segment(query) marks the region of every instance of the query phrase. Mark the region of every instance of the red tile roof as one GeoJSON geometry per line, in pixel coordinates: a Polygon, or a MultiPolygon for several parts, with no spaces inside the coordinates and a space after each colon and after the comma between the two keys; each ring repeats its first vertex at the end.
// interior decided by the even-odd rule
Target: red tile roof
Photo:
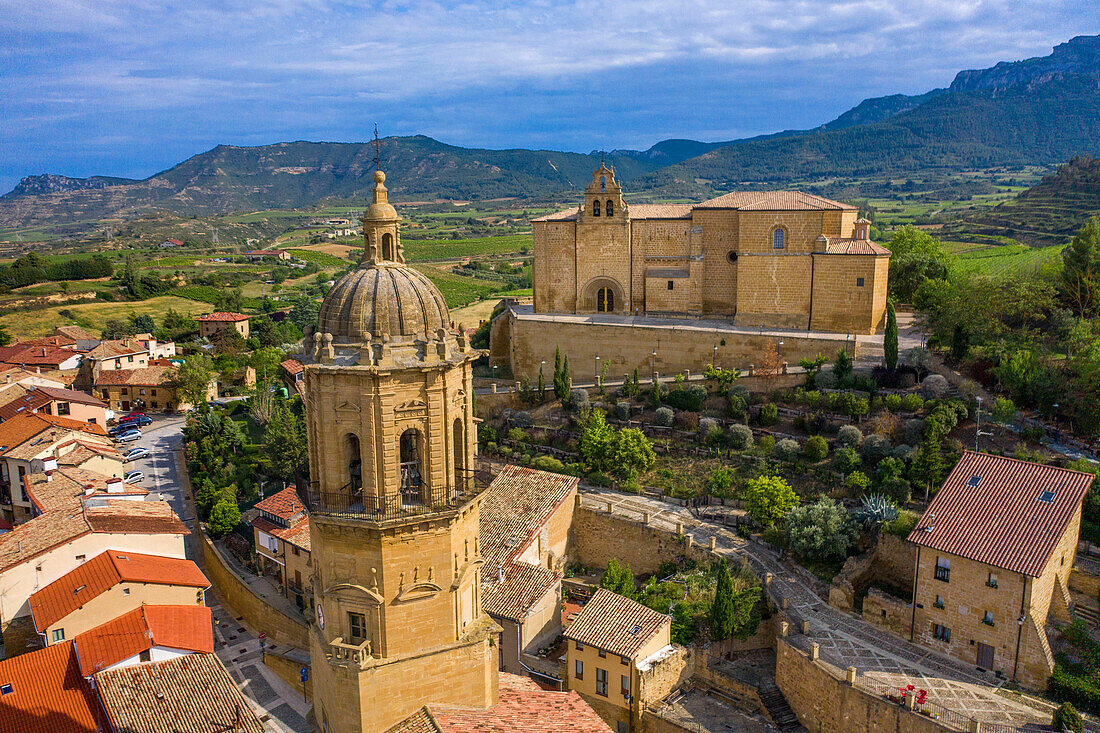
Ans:
{"type": "Polygon", "coordinates": [[[0,661],[0,685],[12,685],[12,692],[0,697],[0,731],[7,733],[96,733],[104,729],[99,724],[98,708],[93,694],[82,676],[71,640],[46,648],[0,661]]]}
{"type": "Polygon", "coordinates": [[[483,495],[480,520],[481,545],[485,563],[482,573],[483,608],[491,615],[518,621],[525,619],[530,608],[560,581],[561,574],[538,565],[521,561],[517,559],[536,537],[549,518],[575,490],[579,482],[577,478],[516,466],[508,465],[494,480],[483,495]]]}
{"type": "Polygon", "coordinates": [[[116,386],[123,385],[156,387],[164,385],[169,385],[176,373],[175,366],[158,365],[132,369],[101,370],[95,378],[95,386],[98,388],[102,386],[116,386]]]}
{"type": "Polygon", "coordinates": [[[671,618],[632,600],[601,587],[585,605],[574,621],[564,633],[565,638],[587,644],[617,655],[631,658],[665,626],[671,624],[671,618]]]}
{"type": "Polygon", "coordinates": [[[796,211],[843,210],[856,211],[855,207],[819,196],[799,191],[735,191],[703,202],[693,207],[702,209],[723,208],[752,211],[796,211]]]}
{"type": "Polygon", "coordinates": [[[201,605],[144,605],[74,637],[81,674],[86,677],[154,647],[163,647],[198,653],[214,653],[211,608],[201,605]]]}
{"type": "Polygon", "coordinates": [[[240,313],[232,312],[213,312],[211,313],[195,317],[194,320],[208,322],[236,322],[249,319],[249,316],[240,313]]]}
{"type": "Polygon", "coordinates": [[[129,733],[214,733],[218,731],[237,733],[264,733],[264,728],[216,656],[212,654],[194,654],[156,663],[149,663],[97,673],[94,677],[100,699],[113,730],[129,733]]]}
{"type": "Polygon", "coordinates": [[[311,551],[310,530],[308,517],[304,517],[289,527],[284,527],[276,524],[261,516],[256,516],[250,521],[251,526],[270,535],[280,538],[289,543],[307,551],[311,551]]]}
{"type": "Polygon", "coordinates": [[[966,451],[907,539],[918,545],[1034,577],[1040,576],[1070,523],[1080,511],[1083,498],[1094,478],[1091,474],[1008,458],[966,451]]]}
{"type": "Polygon", "coordinates": [[[30,448],[30,454],[36,454],[47,448],[49,443],[74,433],[79,433],[106,437],[103,427],[66,418],[37,413],[24,413],[0,423],[0,454],[9,457],[22,457],[25,452],[18,449],[33,438],[45,438],[30,448]],[[48,432],[48,436],[42,435],[48,432]]]}
{"type": "Polygon", "coordinates": [[[288,487],[256,503],[253,508],[289,521],[306,510],[300,500],[293,485],[288,487]]]}
{"type": "Polygon", "coordinates": [[[830,239],[826,250],[826,254],[860,255],[881,255],[888,256],[891,254],[890,250],[883,246],[869,240],[851,239],[830,239]]]}
{"type": "Polygon", "coordinates": [[[608,733],[610,728],[576,691],[562,692],[544,690],[527,677],[501,673],[499,677],[499,702],[493,707],[485,709],[430,704],[390,730],[396,733],[418,733],[436,731],[440,733],[513,733],[519,731],[534,733],[608,733]]]}
{"type": "Polygon", "coordinates": [[[57,367],[64,362],[80,355],[73,350],[48,346],[37,346],[22,344],[16,344],[8,347],[0,347],[0,361],[16,365],[44,365],[57,367]]]}
{"type": "Polygon", "coordinates": [[[34,412],[55,401],[81,403],[106,408],[106,404],[94,397],[82,392],[55,388],[35,387],[23,395],[12,400],[0,407],[0,423],[24,412],[34,412]]]}
{"type": "Polygon", "coordinates": [[[40,633],[117,584],[127,582],[207,588],[210,584],[196,564],[191,560],[109,550],[94,557],[31,595],[29,602],[36,627],[40,633]]]}
{"type": "Polygon", "coordinates": [[[107,360],[123,356],[148,354],[148,347],[146,343],[133,339],[123,339],[121,340],[105,340],[101,342],[87,353],[87,357],[94,360],[107,360]]]}
{"type": "Polygon", "coordinates": [[[628,212],[631,219],[686,219],[691,218],[692,204],[635,204],[628,207],[628,212]]]}
{"type": "Polygon", "coordinates": [[[304,369],[303,365],[298,361],[294,359],[288,359],[281,362],[280,366],[285,370],[287,374],[292,376],[296,374],[301,373],[304,369]]]}

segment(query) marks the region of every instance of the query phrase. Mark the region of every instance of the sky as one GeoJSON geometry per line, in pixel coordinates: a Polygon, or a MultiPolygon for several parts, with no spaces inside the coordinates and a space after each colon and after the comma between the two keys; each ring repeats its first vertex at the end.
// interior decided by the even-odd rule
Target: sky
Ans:
{"type": "Polygon", "coordinates": [[[822,124],[868,97],[921,92],[949,84],[958,70],[1048,54],[1052,46],[1076,35],[1100,32],[1100,10],[1094,0],[645,0],[638,2],[571,0],[469,0],[465,2],[309,0],[0,0],[0,192],[10,190],[22,176],[50,172],[69,176],[110,175],[144,178],[219,144],[257,145],[289,140],[363,141],[377,121],[382,136],[424,134],[454,145],[494,148],[521,147],[579,151],[646,147],[665,138],[724,140],[822,124]]]}

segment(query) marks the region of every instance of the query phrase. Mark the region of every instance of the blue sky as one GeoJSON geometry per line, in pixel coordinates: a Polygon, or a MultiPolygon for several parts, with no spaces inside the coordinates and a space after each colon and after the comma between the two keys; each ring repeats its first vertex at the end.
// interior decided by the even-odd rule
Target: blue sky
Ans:
{"type": "Polygon", "coordinates": [[[218,144],[253,145],[295,139],[353,141],[368,139],[374,120],[384,135],[423,133],[452,144],[483,147],[536,147],[569,150],[643,148],[668,137],[722,140],[823,123],[867,97],[947,86],[957,70],[1049,53],[1053,44],[1100,30],[1100,14],[1094,1],[913,0],[647,0],[636,2],[553,0],[483,2],[262,0],[0,0],[0,192],[8,190],[24,175],[48,172],[76,176],[96,174],[145,177],[218,144]]]}

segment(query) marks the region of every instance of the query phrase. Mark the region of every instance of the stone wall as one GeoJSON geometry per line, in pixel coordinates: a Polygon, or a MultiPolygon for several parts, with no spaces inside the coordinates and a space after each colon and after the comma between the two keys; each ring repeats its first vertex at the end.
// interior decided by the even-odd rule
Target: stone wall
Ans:
{"type": "Polygon", "coordinates": [[[302,667],[310,668],[310,662],[302,662],[284,655],[266,650],[263,656],[263,663],[282,679],[300,693],[304,693],[305,699],[312,700],[312,673],[303,686],[300,673],[302,667]]]}
{"type": "Polygon", "coordinates": [[[637,575],[651,574],[657,571],[662,564],[698,552],[698,548],[690,548],[669,531],[648,526],[639,521],[635,521],[582,506],[575,509],[568,554],[570,561],[593,567],[604,567],[612,557],[630,565],[632,571],[637,575]]]}
{"type": "Polygon", "coordinates": [[[872,584],[877,583],[911,592],[917,555],[916,546],[897,536],[881,532],[874,547],[861,555],[848,558],[841,571],[835,578],[829,589],[828,601],[830,605],[847,612],[854,610],[856,598],[862,595],[872,584]]]}
{"type": "Polygon", "coordinates": [[[876,588],[870,588],[863,603],[862,619],[866,622],[879,626],[891,632],[908,639],[911,631],[912,615],[912,606],[903,600],[890,595],[876,588]]]}
{"type": "Polygon", "coordinates": [[[308,649],[307,627],[304,621],[290,617],[273,607],[257,596],[244,584],[228,566],[218,550],[204,534],[200,534],[204,561],[203,570],[212,583],[211,589],[222,604],[226,607],[247,626],[257,632],[262,632],[275,642],[286,644],[302,649],[308,649]]]}
{"type": "Polygon", "coordinates": [[[818,660],[814,661],[781,637],[777,642],[776,682],[803,726],[812,733],[942,733],[951,729],[921,715],[908,711],[903,707],[855,688],[844,681],[843,672],[818,660]]]}
{"type": "Polygon", "coordinates": [[[1100,588],[1100,576],[1093,575],[1082,571],[1078,569],[1074,569],[1069,578],[1069,585],[1070,589],[1086,595],[1093,599],[1097,599],[1100,588]]]}

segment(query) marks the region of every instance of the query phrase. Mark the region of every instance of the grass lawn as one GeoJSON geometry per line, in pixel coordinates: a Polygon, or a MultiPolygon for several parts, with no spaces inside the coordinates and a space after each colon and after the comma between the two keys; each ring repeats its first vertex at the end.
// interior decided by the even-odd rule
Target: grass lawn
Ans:
{"type": "Polygon", "coordinates": [[[214,310],[210,305],[174,296],[163,296],[144,301],[130,302],[110,302],[102,301],[46,308],[41,310],[14,312],[0,316],[0,321],[15,338],[33,338],[50,334],[56,326],[77,324],[97,334],[101,330],[109,319],[127,320],[131,315],[152,315],[159,325],[169,308],[190,315],[202,314],[214,310]],[[71,311],[76,317],[75,322],[58,314],[61,309],[71,311]]]}

